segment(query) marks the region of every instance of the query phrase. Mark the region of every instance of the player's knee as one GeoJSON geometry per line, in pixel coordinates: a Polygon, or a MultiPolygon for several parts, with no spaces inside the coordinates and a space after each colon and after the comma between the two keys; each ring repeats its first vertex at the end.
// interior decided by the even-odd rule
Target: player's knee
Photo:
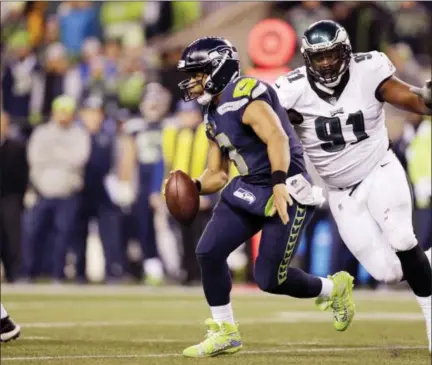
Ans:
{"type": "Polygon", "coordinates": [[[412,229],[405,229],[402,227],[399,229],[394,230],[387,234],[387,238],[391,245],[393,249],[397,252],[402,251],[406,251],[410,250],[416,246],[418,242],[414,233],[412,229]]]}
{"type": "Polygon", "coordinates": [[[255,267],[254,271],[254,275],[255,281],[258,287],[264,292],[273,293],[277,286],[277,278],[273,272],[261,262],[258,257],[255,267]]]}
{"type": "Polygon", "coordinates": [[[383,267],[383,269],[376,272],[371,273],[372,277],[379,282],[388,284],[392,284],[400,282],[402,280],[403,274],[401,266],[399,261],[398,260],[391,264],[390,265],[383,263],[382,269],[383,267]]]}
{"type": "Polygon", "coordinates": [[[226,260],[226,257],[223,257],[222,252],[213,242],[209,241],[200,241],[195,251],[196,256],[198,261],[201,265],[204,264],[212,262],[217,262],[221,261],[226,260]]]}

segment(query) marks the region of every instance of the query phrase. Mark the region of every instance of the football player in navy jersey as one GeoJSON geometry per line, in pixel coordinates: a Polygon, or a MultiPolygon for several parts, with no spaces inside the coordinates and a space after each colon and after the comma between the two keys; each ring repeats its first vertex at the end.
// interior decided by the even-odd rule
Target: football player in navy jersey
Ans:
{"type": "Polygon", "coordinates": [[[203,174],[195,181],[201,195],[211,194],[224,188],[219,201],[197,247],[196,253],[201,269],[204,292],[213,317],[207,320],[208,334],[203,342],[185,349],[183,355],[191,357],[204,357],[237,352],[242,346],[239,330],[234,318],[230,300],[231,280],[226,260],[230,253],[256,233],[262,231],[259,253],[255,267],[255,278],[258,285],[265,292],[299,298],[317,298],[317,304],[323,310],[331,308],[334,314],[334,328],[339,331],[344,331],[352,321],[355,311],[352,295],[353,279],[349,274],[342,272],[328,278],[315,277],[289,265],[299,241],[299,237],[309,221],[316,206],[322,203],[323,199],[320,189],[311,186],[303,158],[303,151],[286,114],[279,102],[276,92],[267,84],[254,78],[240,76],[238,53],[230,42],[221,38],[207,37],[196,40],[186,48],[178,65],[178,70],[189,74],[189,78],[179,84],[186,101],[196,99],[202,106],[209,146],[208,165],[203,174]],[[227,171],[230,160],[235,164],[241,175],[228,182],[227,171]]]}

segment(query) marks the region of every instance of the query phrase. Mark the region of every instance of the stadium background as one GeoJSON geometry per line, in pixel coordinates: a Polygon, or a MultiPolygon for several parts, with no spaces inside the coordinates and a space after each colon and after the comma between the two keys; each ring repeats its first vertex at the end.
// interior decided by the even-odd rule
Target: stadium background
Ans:
{"type": "MultiPolygon", "coordinates": [[[[243,72],[271,82],[275,77],[302,64],[298,43],[302,33],[311,22],[323,19],[335,19],[348,29],[355,52],[365,52],[375,49],[385,52],[398,68],[398,77],[419,87],[430,74],[430,55],[431,5],[426,2],[210,2],[42,2],[1,2],[2,143],[1,148],[1,254],[3,279],[12,282],[55,280],[122,282],[140,282],[143,276],[149,286],[166,282],[190,285],[200,280],[193,253],[196,240],[210,216],[217,195],[202,201],[202,208],[194,226],[188,229],[180,227],[170,219],[156,186],[145,210],[146,218],[132,207],[133,220],[129,211],[119,209],[115,218],[124,232],[129,225],[147,227],[154,220],[158,255],[146,257],[145,252],[153,239],[150,232],[145,235],[124,233],[119,239],[102,241],[95,220],[91,220],[85,249],[78,248],[73,235],[67,238],[68,253],[63,277],[53,274],[55,263],[63,260],[55,254],[57,241],[50,236],[58,233],[50,226],[39,241],[28,237],[29,227],[39,216],[34,213],[44,197],[37,194],[28,178],[28,165],[24,152],[34,130],[50,119],[52,100],[62,94],[67,94],[77,100],[77,120],[80,124],[80,111],[93,95],[103,96],[104,126],[114,126],[112,151],[117,151],[109,169],[116,172],[122,152],[122,142],[128,120],[141,117],[142,99],[154,101],[158,108],[168,110],[156,125],[161,134],[143,135],[136,139],[145,161],[156,169],[148,169],[148,180],[162,180],[162,175],[155,177],[160,143],[165,176],[170,170],[180,168],[197,178],[205,165],[206,143],[197,105],[183,103],[176,85],[183,78],[174,71],[182,48],[198,37],[209,35],[224,36],[231,40],[240,51],[243,72]],[[168,91],[146,92],[147,84],[158,83],[168,91]],[[155,262],[159,256],[164,268],[163,280],[155,262]],[[109,259],[119,250],[119,260],[109,259]],[[114,261],[114,267],[106,267],[106,261],[114,261]]],[[[431,147],[430,120],[388,108],[387,121],[394,148],[407,170],[416,199],[415,220],[417,236],[426,249],[432,244],[431,203],[431,147]]],[[[308,228],[297,253],[295,264],[314,274],[324,276],[341,268],[356,274],[358,284],[376,285],[347,251],[339,237],[327,208],[323,207],[308,228]]],[[[230,265],[237,282],[252,282],[251,269],[257,240],[253,240],[230,257],[230,265]]],[[[102,129],[96,133],[101,136],[106,132],[102,129]]]]}

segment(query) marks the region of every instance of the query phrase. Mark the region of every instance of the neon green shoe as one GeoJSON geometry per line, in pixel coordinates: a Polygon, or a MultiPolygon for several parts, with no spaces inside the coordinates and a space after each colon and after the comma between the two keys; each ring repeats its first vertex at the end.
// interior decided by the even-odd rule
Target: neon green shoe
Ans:
{"type": "Polygon", "coordinates": [[[352,291],[354,278],[346,272],[343,271],[327,278],[333,281],[334,287],[331,296],[328,298],[317,297],[316,304],[323,312],[331,308],[333,311],[333,316],[334,320],[333,322],[334,328],[338,331],[345,331],[351,323],[355,314],[355,306],[352,291]]]}
{"type": "Polygon", "coordinates": [[[239,331],[238,330],[238,326],[225,322],[219,325],[212,319],[208,319],[204,322],[208,328],[204,341],[196,345],[187,348],[183,351],[183,355],[187,357],[210,357],[222,354],[232,354],[238,351],[242,348],[242,344],[239,331]]]}

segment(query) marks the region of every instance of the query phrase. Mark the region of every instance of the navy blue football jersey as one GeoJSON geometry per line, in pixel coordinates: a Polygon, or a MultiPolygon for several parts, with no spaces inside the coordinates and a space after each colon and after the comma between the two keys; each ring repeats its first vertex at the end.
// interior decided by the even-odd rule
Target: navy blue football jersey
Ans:
{"type": "Polygon", "coordinates": [[[231,82],[223,91],[218,105],[209,105],[203,111],[207,137],[217,143],[222,151],[223,155],[227,155],[236,166],[244,181],[251,184],[268,185],[271,181],[271,168],[266,145],[256,134],[252,128],[242,123],[243,114],[250,103],[256,100],[261,100],[267,102],[279,117],[283,128],[289,138],[291,161],[288,175],[291,176],[300,173],[306,172],[303,156],[303,149],[289,120],[287,113],[280,104],[278,97],[274,89],[264,82],[251,77],[239,77],[231,82]]]}

